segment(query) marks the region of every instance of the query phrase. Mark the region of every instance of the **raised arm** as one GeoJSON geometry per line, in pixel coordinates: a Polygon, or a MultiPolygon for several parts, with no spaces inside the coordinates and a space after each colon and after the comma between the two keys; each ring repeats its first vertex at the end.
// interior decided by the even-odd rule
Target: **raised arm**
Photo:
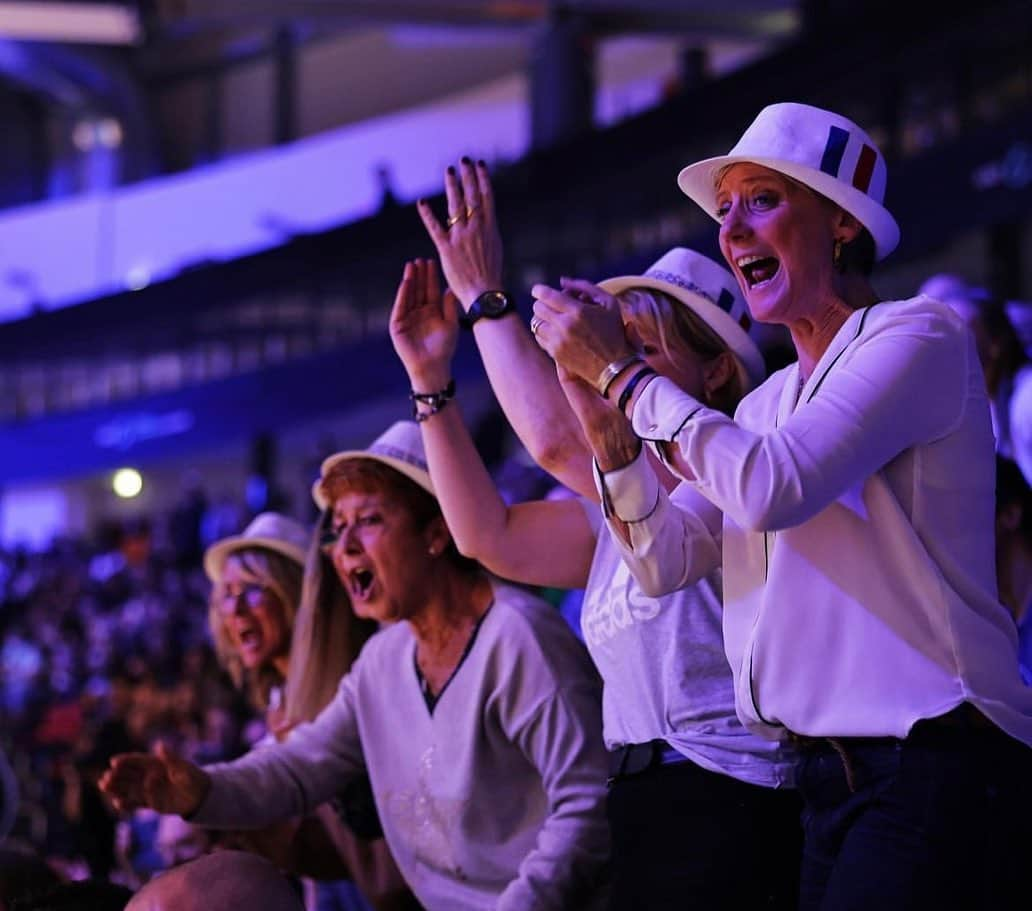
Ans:
{"type": "MultiPolygon", "coordinates": [[[[581,504],[573,500],[535,502],[506,506],[473,444],[457,402],[452,402],[420,422],[431,476],[446,522],[460,551],[498,575],[525,583],[566,588],[584,587],[596,541],[581,504]]],[[[406,264],[390,319],[390,333],[396,350],[405,367],[414,392],[436,392],[445,389],[451,380],[451,365],[458,329],[458,306],[453,294],[440,295],[436,266],[431,261],[419,260],[406,264]]],[[[429,406],[419,405],[425,413],[429,406]]]]}
{"type": "MultiPolygon", "coordinates": [[[[559,387],[551,361],[538,346],[517,313],[512,312],[499,319],[477,319],[473,331],[491,386],[511,426],[536,462],[565,485],[583,496],[596,497],[591,477],[590,454],[559,387]]],[[[444,179],[450,217],[458,219],[447,228],[439,222],[425,200],[421,200],[417,209],[437,250],[448,285],[465,311],[486,290],[502,290],[502,243],[496,217],[493,192],[485,163],[463,159],[458,169],[449,168],[444,179]]]]}

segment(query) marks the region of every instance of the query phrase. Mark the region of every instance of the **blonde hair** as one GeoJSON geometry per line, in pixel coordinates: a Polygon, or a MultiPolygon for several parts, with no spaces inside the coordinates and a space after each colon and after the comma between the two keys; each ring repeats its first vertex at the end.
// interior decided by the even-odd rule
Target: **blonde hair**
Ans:
{"type": "MultiPolygon", "coordinates": [[[[257,546],[241,548],[227,557],[238,562],[245,582],[259,585],[268,589],[284,616],[289,638],[294,624],[302,589],[302,569],[296,561],[267,548],[257,546]]],[[[236,686],[241,689],[247,689],[251,698],[259,708],[267,708],[271,689],[284,683],[281,676],[271,664],[263,665],[250,674],[244,666],[226,629],[221,607],[225,594],[225,585],[221,578],[212,587],[209,600],[208,619],[218,661],[227,671],[236,686]]]]}
{"type": "Polygon", "coordinates": [[[706,396],[706,404],[731,416],[745,391],[742,376],[743,366],[727,345],[705,322],[686,305],[660,290],[633,286],[617,294],[623,318],[632,325],[644,343],[659,348],[673,364],[681,364],[690,353],[695,353],[708,362],[727,352],[735,359],[735,369],[732,375],[720,388],[706,396]]]}
{"type": "Polygon", "coordinates": [[[341,679],[350,669],[362,646],[379,627],[374,621],[361,618],[354,613],[350,599],[329,558],[322,554],[320,544],[328,510],[314,531],[307,555],[299,607],[295,620],[285,688],[284,713],[287,725],[313,720],[333,698],[341,679]]]}

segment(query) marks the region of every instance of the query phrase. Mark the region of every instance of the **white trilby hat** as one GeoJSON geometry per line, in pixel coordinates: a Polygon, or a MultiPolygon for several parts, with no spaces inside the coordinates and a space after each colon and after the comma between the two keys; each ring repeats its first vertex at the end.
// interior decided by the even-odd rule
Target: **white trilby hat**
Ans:
{"type": "Polygon", "coordinates": [[[412,421],[398,421],[386,430],[366,450],[349,450],[336,453],[326,458],[321,465],[320,476],[312,485],[312,497],[319,508],[325,510],[329,504],[323,489],[323,482],[332,469],[343,461],[351,459],[370,459],[382,462],[404,475],[436,497],[429,473],[419,425],[412,421]]]}
{"type": "Polygon", "coordinates": [[[643,275],[615,277],[599,282],[599,287],[614,295],[630,288],[650,288],[664,292],[683,304],[700,318],[727,346],[737,359],[745,391],[759,385],[765,377],[765,365],[759,349],[746,332],[753,323],[737,282],[728,270],[707,257],[686,248],[673,248],[656,261],[643,275]]]}
{"type": "Polygon", "coordinates": [[[306,551],[310,536],[308,530],[298,521],[276,512],[263,512],[254,518],[240,535],[224,538],[211,545],[205,553],[203,562],[206,573],[212,582],[218,582],[221,578],[226,560],[234,553],[244,549],[261,548],[271,550],[287,557],[303,567],[306,559],[306,551]]]}
{"type": "Polygon", "coordinates": [[[886,185],[886,165],[883,157],[868,134],[847,118],[809,105],[787,102],[766,106],[727,155],[707,159],[685,167],[679,174],[678,183],[681,189],[712,216],[717,217],[716,183],[722,170],[733,163],[751,162],[783,173],[826,197],[854,216],[873,236],[878,260],[883,259],[898,245],[900,234],[898,223],[883,205],[886,185]]]}

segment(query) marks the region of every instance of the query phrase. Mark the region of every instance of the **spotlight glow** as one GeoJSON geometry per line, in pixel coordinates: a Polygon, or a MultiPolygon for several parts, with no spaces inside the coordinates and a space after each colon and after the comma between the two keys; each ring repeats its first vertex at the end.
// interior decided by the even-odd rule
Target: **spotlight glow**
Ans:
{"type": "Polygon", "coordinates": [[[127,499],[135,497],[142,491],[143,481],[141,474],[133,468],[122,468],[115,472],[112,478],[112,489],[119,498],[127,499]]]}

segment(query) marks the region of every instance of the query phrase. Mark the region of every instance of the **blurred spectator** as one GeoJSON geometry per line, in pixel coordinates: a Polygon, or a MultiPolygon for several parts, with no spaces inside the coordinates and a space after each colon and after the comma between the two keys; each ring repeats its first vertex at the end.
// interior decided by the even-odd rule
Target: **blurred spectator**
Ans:
{"type": "Polygon", "coordinates": [[[983,289],[969,285],[956,275],[940,274],[930,278],[922,285],[921,292],[947,303],[969,326],[974,337],[989,396],[993,429],[998,453],[1016,461],[1027,481],[1032,479],[1032,364],[1001,300],[993,298],[983,289]]]}
{"type": "Polygon", "coordinates": [[[1027,355],[1032,356],[1032,302],[1019,300],[1008,300],[1005,305],[1006,312],[1016,332],[1027,355]]]}
{"type": "Polygon", "coordinates": [[[212,846],[212,840],[208,831],[174,815],[162,815],[159,820],[157,832],[157,846],[165,869],[170,869],[195,859],[209,852],[212,846]]]}
{"type": "Polygon", "coordinates": [[[127,859],[119,864],[115,848],[116,821],[96,787],[97,776],[115,753],[150,748],[160,737],[201,761],[232,758],[247,749],[240,732],[253,715],[216,663],[206,627],[207,584],[198,561],[182,562],[160,520],[139,518],[127,524],[108,523],[99,529],[92,548],[85,542],[57,541],[44,553],[0,552],[0,733],[22,796],[13,820],[13,835],[41,851],[50,864],[74,877],[116,878],[134,886],[165,866],[156,842],[157,819],[133,819],[121,833],[127,859]]]}

